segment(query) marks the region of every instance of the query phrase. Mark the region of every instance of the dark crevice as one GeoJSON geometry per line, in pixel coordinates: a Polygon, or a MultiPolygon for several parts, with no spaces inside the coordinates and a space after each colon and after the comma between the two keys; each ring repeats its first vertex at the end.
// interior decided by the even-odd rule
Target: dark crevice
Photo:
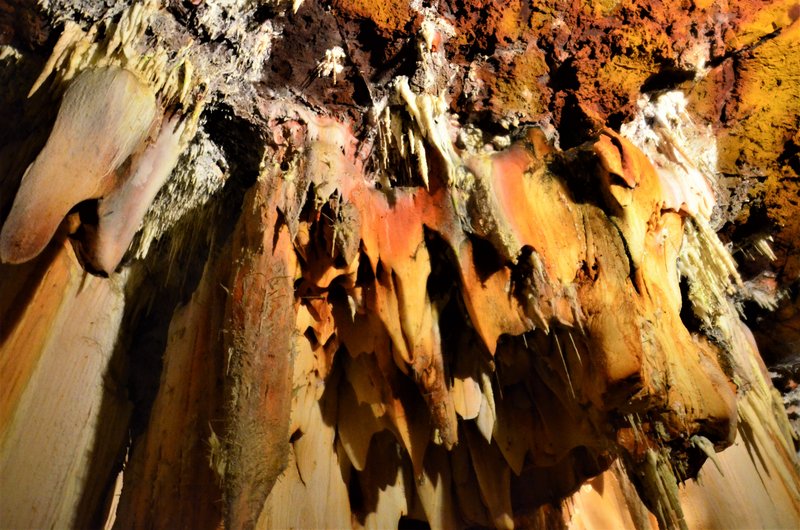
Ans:
{"type": "Polygon", "coordinates": [[[459,113],[459,123],[474,125],[480,132],[484,138],[490,138],[493,136],[500,136],[508,134],[508,129],[500,124],[495,113],[490,110],[472,110],[474,111],[459,113]]]}
{"type": "Polygon", "coordinates": [[[430,526],[427,522],[414,519],[409,516],[403,515],[398,522],[398,530],[430,530],[430,526]]]}
{"type": "Polygon", "coordinates": [[[350,504],[350,508],[352,513],[358,520],[361,525],[364,525],[366,521],[366,512],[364,508],[364,497],[361,486],[359,476],[359,472],[353,469],[350,475],[348,486],[348,496],[350,504]]]}
{"type": "Polygon", "coordinates": [[[361,251],[356,277],[356,285],[361,286],[365,286],[374,283],[376,276],[375,272],[373,272],[369,259],[363,251],[361,251]]]}
{"type": "Polygon", "coordinates": [[[565,150],[574,147],[578,146],[592,139],[596,134],[595,125],[591,118],[581,109],[577,97],[573,94],[569,94],[564,104],[558,124],[558,129],[561,148],[565,150]]]}
{"type": "Polygon", "coordinates": [[[612,129],[617,132],[619,132],[622,125],[629,116],[626,112],[614,112],[609,115],[607,119],[607,125],[612,129]]]}
{"type": "Polygon", "coordinates": [[[520,250],[517,260],[511,267],[511,291],[523,304],[529,291],[533,289],[532,281],[534,273],[531,257],[534,251],[532,247],[528,245],[524,245],[520,250]]]}
{"type": "Polygon", "coordinates": [[[263,133],[258,126],[238,116],[232,108],[225,105],[218,105],[206,111],[206,121],[205,128],[213,142],[220,146],[224,153],[233,179],[234,174],[244,188],[252,186],[258,178],[260,165],[265,147],[265,143],[263,133]]]}
{"type": "Polygon", "coordinates": [[[671,90],[677,87],[684,82],[693,80],[696,72],[675,67],[666,67],[651,75],[645,80],[640,89],[640,93],[646,93],[660,91],[671,90]]]}
{"type": "Polygon", "coordinates": [[[469,238],[472,245],[473,257],[473,262],[480,281],[484,282],[492,275],[502,269],[505,265],[505,261],[491,242],[485,239],[469,234],[469,238]]]}
{"type": "Polygon", "coordinates": [[[793,141],[791,140],[784,143],[784,148],[778,159],[779,166],[788,166],[796,175],[800,176],[800,146],[793,141]]]}
{"type": "Polygon", "coordinates": [[[681,277],[680,282],[681,301],[680,318],[685,328],[692,333],[701,333],[703,325],[699,318],[694,314],[693,306],[689,298],[689,286],[688,281],[685,277],[681,277]]]}
{"type": "Polygon", "coordinates": [[[554,92],[561,91],[571,91],[579,89],[580,83],[577,75],[579,71],[575,65],[575,57],[570,57],[553,69],[551,64],[551,73],[548,85],[554,92]]]}

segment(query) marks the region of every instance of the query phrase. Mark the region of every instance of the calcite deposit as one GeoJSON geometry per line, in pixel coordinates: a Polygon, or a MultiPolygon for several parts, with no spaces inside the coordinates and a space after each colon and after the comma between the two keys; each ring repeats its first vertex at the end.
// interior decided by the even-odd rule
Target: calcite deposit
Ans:
{"type": "Polygon", "coordinates": [[[798,438],[771,375],[786,393],[796,388],[800,340],[798,320],[798,192],[800,100],[800,6],[787,2],[442,0],[326,1],[241,0],[76,2],[0,0],[0,119],[20,124],[0,133],[0,376],[10,383],[0,390],[0,526],[307,528],[427,526],[434,528],[620,528],[793,527],[800,524],[798,438]],[[42,440],[62,441],[65,449],[48,453],[42,440]]]}

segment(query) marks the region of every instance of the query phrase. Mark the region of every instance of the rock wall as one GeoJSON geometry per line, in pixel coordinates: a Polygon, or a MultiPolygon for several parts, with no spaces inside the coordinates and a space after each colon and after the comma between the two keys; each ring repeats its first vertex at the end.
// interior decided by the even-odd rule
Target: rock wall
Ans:
{"type": "Polygon", "coordinates": [[[797,223],[800,7],[787,2],[681,2],[313,1],[33,2],[0,0],[0,117],[14,126],[0,132],[0,259],[0,365],[6,389],[0,404],[0,478],[2,526],[387,527],[423,522],[433,527],[670,527],[796,526],[800,518],[796,439],[762,354],[790,390],[799,350],[797,223]],[[92,369],[77,378],[64,368],[83,355],[92,369]],[[36,449],[47,438],[71,440],[60,452],[36,449]]]}

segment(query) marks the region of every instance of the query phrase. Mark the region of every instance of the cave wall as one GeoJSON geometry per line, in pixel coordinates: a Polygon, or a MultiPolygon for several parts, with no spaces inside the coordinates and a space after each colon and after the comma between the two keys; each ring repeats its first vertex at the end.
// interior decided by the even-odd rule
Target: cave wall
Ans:
{"type": "Polygon", "coordinates": [[[2,525],[10,526],[391,526],[413,519],[437,527],[668,527],[795,526],[800,518],[796,438],[762,356],[789,389],[797,370],[797,243],[798,7],[788,2],[683,2],[390,2],[208,0],[201,2],[31,2],[0,1],[2,120],[12,126],[1,134],[0,314],[2,525]]]}

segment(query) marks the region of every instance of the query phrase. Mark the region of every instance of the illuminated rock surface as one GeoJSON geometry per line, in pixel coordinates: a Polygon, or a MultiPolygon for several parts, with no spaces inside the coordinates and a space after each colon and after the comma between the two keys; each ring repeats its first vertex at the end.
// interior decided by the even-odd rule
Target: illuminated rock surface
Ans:
{"type": "Polygon", "coordinates": [[[0,118],[11,126],[0,131],[0,421],[0,527],[103,526],[176,528],[394,527],[422,523],[434,528],[747,528],[800,526],[800,480],[796,432],[770,376],[775,377],[794,416],[800,357],[798,175],[800,168],[800,6],[785,2],[634,2],[205,0],[197,2],[48,2],[0,1],[0,118]]]}

